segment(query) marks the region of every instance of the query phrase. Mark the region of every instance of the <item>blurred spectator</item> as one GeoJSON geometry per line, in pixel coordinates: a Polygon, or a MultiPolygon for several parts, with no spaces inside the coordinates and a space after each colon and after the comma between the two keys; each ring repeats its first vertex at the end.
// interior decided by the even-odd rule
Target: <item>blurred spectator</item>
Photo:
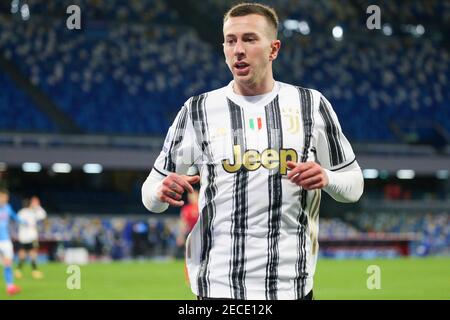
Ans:
{"type": "Polygon", "coordinates": [[[399,200],[403,198],[403,194],[402,189],[400,184],[396,183],[388,183],[384,188],[384,198],[387,200],[399,200]]]}
{"type": "Polygon", "coordinates": [[[148,249],[148,242],[149,230],[148,226],[145,222],[139,221],[140,222],[136,222],[133,226],[132,243],[132,248],[133,258],[140,258],[144,257],[147,253],[148,249]]]}
{"type": "Polygon", "coordinates": [[[181,258],[184,257],[185,247],[185,243],[188,236],[194,227],[197,222],[199,216],[198,201],[198,191],[194,189],[194,192],[187,194],[188,203],[181,208],[179,226],[179,230],[178,234],[177,241],[178,252],[177,257],[181,258]]]}

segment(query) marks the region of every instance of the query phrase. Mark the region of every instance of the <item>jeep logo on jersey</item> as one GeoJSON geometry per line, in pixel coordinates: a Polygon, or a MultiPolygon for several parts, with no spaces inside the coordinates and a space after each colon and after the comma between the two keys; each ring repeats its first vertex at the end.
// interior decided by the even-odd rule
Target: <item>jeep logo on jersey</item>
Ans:
{"type": "Polygon", "coordinates": [[[232,164],[230,163],[229,159],[222,160],[222,165],[225,171],[232,173],[238,172],[242,167],[249,171],[254,171],[258,169],[262,166],[267,169],[274,169],[279,168],[279,172],[283,175],[286,175],[288,169],[287,166],[287,161],[298,162],[298,153],[293,149],[280,149],[279,151],[272,149],[266,149],[261,153],[257,150],[247,150],[242,154],[240,145],[234,145],[233,150],[233,154],[234,158],[232,164]]]}

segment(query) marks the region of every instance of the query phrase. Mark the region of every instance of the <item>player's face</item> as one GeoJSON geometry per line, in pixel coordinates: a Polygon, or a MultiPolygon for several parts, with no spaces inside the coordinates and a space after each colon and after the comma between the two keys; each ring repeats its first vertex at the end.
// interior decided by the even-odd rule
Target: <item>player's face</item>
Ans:
{"type": "Polygon", "coordinates": [[[0,193],[0,206],[2,206],[8,203],[9,199],[8,195],[4,193],[0,193]]]}
{"type": "Polygon", "coordinates": [[[231,17],[225,22],[223,27],[224,37],[224,53],[227,64],[233,75],[235,82],[248,86],[257,85],[261,83],[268,77],[272,77],[271,61],[276,58],[279,48],[279,41],[275,39],[272,31],[266,18],[260,15],[250,14],[250,15],[239,17],[231,17]]]}
{"type": "Polygon", "coordinates": [[[33,196],[30,200],[30,206],[32,207],[36,207],[40,206],[40,202],[39,198],[34,196],[34,198],[33,196]]]}

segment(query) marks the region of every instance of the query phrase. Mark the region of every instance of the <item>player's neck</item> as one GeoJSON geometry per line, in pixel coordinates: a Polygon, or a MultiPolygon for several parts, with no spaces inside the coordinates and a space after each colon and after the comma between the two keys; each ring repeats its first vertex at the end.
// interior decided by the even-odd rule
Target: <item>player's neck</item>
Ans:
{"type": "Polygon", "coordinates": [[[275,84],[275,80],[271,77],[266,80],[256,84],[247,84],[239,83],[236,81],[234,81],[233,88],[234,93],[238,95],[247,96],[253,96],[262,95],[271,92],[273,89],[275,84]]]}

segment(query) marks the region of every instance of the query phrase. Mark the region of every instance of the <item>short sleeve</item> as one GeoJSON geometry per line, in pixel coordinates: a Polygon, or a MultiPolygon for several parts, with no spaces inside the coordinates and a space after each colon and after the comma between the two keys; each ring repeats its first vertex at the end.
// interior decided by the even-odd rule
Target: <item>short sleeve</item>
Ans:
{"type": "Polygon", "coordinates": [[[192,123],[191,117],[185,104],[178,113],[166,136],[163,147],[154,164],[154,169],[162,175],[167,175],[171,173],[187,174],[190,167],[192,167],[200,156],[198,145],[195,138],[195,132],[192,123]]]}
{"type": "Polygon", "coordinates": [[[14,210],[11,206],[11,205],[8,204],[7,206],[7,210],[10,217],[12,219],[15,221],[18,221],[19,219],[16,212],[14,210]]]}
{"type": "Polygon", "coordinates": [[[45,209],[44,209],[41,207],[39,207],[36,212],[36,217],[37,215],[38,220],[43,220],[45,219],[47,215],[45,209]]]}
{"type": "Polygon", "coordinates": [[[341,169],[353,163],[356,159],[352,147],[350,143],[343,133],[337,116],[328,100],[320,94],[320,100],[315,119],[315,136],[314,147],[316,151],[316,157],[321,166],[329,170],[334,171],[341,169]]]}

